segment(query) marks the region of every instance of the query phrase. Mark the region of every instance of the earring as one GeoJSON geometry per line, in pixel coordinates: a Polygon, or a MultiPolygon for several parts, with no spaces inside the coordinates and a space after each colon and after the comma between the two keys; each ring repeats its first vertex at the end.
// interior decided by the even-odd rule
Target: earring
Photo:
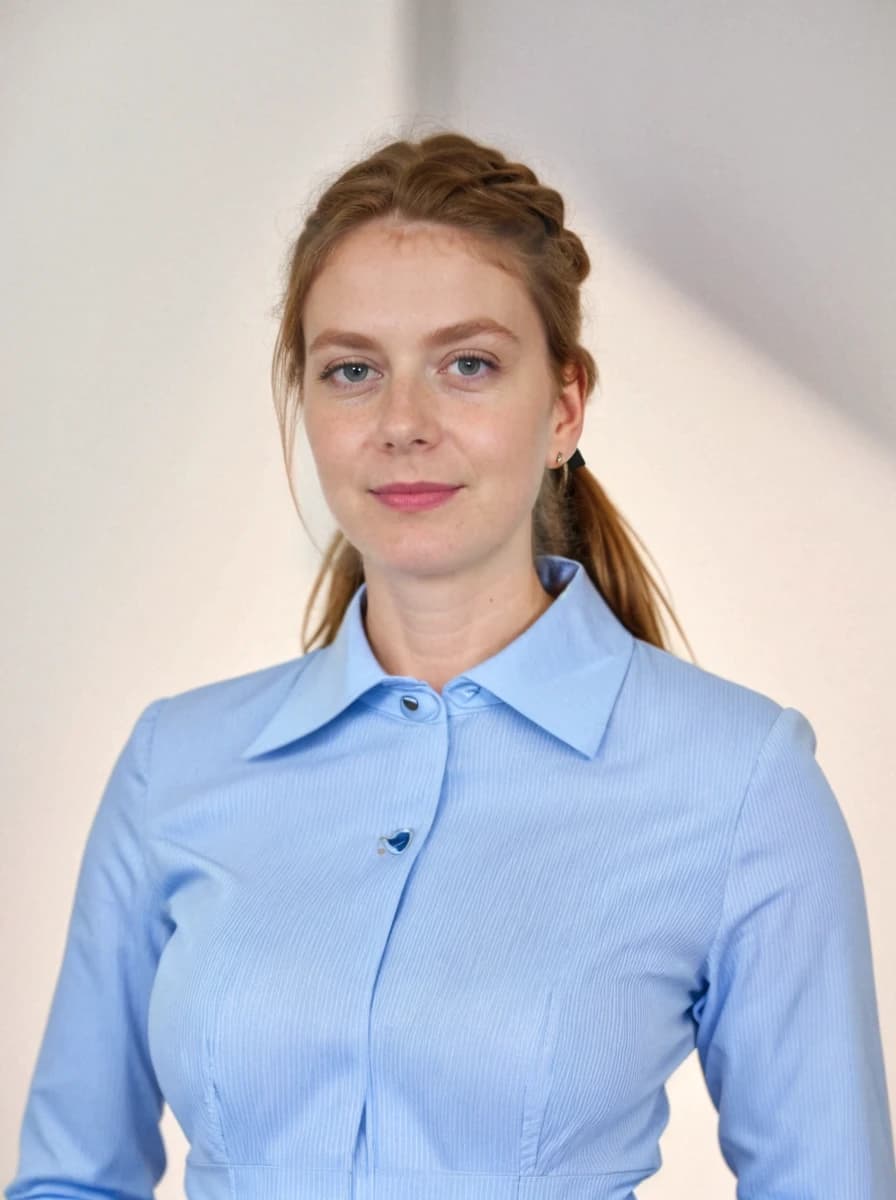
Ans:
{"type": "Polygon", "coordinates": [[[562,452],[558,452],[557,456],[556,457],[556,461],[558,465],[563,462],[563,456],[562,452]]]}
{"type": "MultiPolygon", "coordinates": [[[[585,460],[580,451],[577,447],[565,467],[566,471],[572,470],[585,465],[585,460]]],[[[555,459],[558,464],[562,462],[563,456],[559,451],[555,459]]]]}

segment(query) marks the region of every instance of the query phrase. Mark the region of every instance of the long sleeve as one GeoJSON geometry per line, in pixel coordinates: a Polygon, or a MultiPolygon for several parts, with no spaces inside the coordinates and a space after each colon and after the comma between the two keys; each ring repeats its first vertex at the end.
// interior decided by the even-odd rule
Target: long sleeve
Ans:
{"type": "Polygon", "coordinates": [[[156,965],[164,939],[164,925],[155,913],[143,846],[149,755],[155,720],[163,700],[156,700],[144,708],[117,758],[90,827],[82,857],[60,970],[29,1091],[21,1131],[17,1173],[4,1192],[8,1200],[37,1200],[52,1197],[126,1197],[130,1200],[149,1198],[167,1163],[160,1128],[163,1098],[153,1071],[147,1044],[147,1005],[156,965]]]}
{"type": "Polygon", "coordinates": [[[695,1007],[698,1056],[717,1115],[720,1150],[737,1179],[738,1200],[893,1200],[896,1195],[896,1172],[864,889],[855,847],[839,804],[815,758],[816,736],[808,720],[795,708],[782,708],[756,761],[735,828],[719,928],[705,966],[706,985],[695,1007]]]}

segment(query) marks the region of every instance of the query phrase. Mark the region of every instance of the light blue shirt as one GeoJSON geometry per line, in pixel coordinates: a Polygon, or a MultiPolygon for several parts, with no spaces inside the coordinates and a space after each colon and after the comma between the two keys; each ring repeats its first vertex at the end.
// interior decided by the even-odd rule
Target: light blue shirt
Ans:
{"type": "Polygon", "coordinates": [[[85,846],[64,955],[24,1114],[18,1170],[6,1198],[149,1198],[167,1163],[158,1123],[166,1100],[190,1142],[184,1187],[191,1200],[623,1200],[662,1164],[658,1141],[670,1114],[664,1082],[695,1048],[718,1116],[718,1141],[745,1200],[894,1200],[896,1173],[864,890],[853,840],[815,755],[815,731],[802,713],[633,637],[618,620],[578,562],[545,554],[535,564],[554,603],[514,641],[436,691],[422,680],[385,674],[366,639],[360,587],[332,644],[286,662],[151,702],[141,713],[111,772],[85,846]]]}

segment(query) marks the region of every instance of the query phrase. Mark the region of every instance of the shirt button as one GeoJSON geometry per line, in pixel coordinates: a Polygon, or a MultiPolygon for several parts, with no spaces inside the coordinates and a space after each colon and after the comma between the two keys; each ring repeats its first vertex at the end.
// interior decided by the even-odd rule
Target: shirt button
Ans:
{"type": "Polygon", "coordinates": [[[441,708],[438,698],[434,695],[424,690],[414,693],[406,693],[397,698],[397,707],[402,716],[411,721],[418,723],[434,720],[439,715],[441,708]]]}
{"type": "Polygon", "coordinates": [[[382,854],[387,849],[394,854],[399,854],[405,850],[413,834],[414,830],[406,828],[394,831],[391,835],[382,835],[379,839],[379,848],[378,853],[382,854]]]}

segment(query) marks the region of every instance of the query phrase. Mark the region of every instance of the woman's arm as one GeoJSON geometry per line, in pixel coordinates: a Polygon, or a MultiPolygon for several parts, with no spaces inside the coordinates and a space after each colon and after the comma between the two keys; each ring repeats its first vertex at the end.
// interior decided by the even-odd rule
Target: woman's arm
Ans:
{"type": "Polygon", "coordinates": [[[807,1200],[895,1200],[896,1171],[863,882],[855,848],[839,804],[815,758],[816,736],[808,720],[795,708],[782,709],[758,758],[738,817],[719,927],[705,967],[706,986],[694,1009],[700,1063],[719,1118],[719,1142],[723,1156],[738,1179],[738,1198],[795,1197],[807,1200]]]}
{"type": "Polygon", "coordinates": [[[150,1199],[167,1163],[159,1126],[164,1101],[151,1065],[147,1042],[147,1005],[156,965],[164,940],[164,929],[156,914],[143,846],[151,738],[161,700],[155,700],[140,715],[113,768],[91,826],[83,854],[63,957],[25,1108],[17,1173],[3,1192],[9,1200],[35,1200],[63,1195],[107,1200],[111,1195],[150,1199]]]}

